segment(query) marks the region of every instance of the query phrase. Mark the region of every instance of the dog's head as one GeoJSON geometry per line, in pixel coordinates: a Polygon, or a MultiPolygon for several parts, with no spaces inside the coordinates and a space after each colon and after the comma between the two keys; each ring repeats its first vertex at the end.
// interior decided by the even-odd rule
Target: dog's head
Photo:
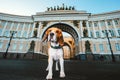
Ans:
{"type": "Polygon", "coordinates": [[[45,41],[46,39],[51,42],[59,43],[61,47],[62,46],[64,45],[63,35],[62,34],[62,30],[57,28],[49,28],[46,32],[44,36],[42,41],[45,41]]]}

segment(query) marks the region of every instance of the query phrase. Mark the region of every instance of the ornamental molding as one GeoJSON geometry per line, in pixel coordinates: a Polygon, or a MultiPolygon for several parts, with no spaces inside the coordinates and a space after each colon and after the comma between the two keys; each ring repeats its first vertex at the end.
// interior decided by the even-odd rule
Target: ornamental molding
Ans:
{"type": "Polygon", "coordinates": [[[33,22],[32,17],[30,16],[24,16],[14,15],[2,13],[0,13],[0,19],[3,20],[9,21],[22,22],[33,22]]]}

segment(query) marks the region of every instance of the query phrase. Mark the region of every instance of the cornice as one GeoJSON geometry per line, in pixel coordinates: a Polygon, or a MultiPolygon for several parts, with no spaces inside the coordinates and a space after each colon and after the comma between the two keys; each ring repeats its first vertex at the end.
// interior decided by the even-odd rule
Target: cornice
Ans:
{"type": "Polygon", "coordinates": [[[111,15],[116,14],[120,14],[120,10],[115,10],[117,11],[106,12],[95,14],[91,14],[91,16],[96,16],[105,15],[109,15],[113,14],[111,15]]]}
{"type": "Polygon", "coordinates": [[[30,16],[26,16],[16,15],[4,13],[0,13],[0,19],[3,20],[12,21],[25,22],[33,22],[32,17],[30,16]]]}

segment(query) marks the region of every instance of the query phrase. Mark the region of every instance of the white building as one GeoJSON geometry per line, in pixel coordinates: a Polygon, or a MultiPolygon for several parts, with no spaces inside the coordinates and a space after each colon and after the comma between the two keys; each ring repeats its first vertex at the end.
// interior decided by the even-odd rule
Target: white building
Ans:
{"type": "Polygon", "coordinates": [[[40,43],[41,40],[46,30],[51,27],[57,27],[61,29],[65,32],[69,33],[73,38],[75,42],[75,55],[82,59],[82,56],[88,54],[92,54],[98,56],[93,59],[96,59],[99,55],[103,55],[105,56],[107,60],[111,60],[111,51],[109,47],[111,45],[108,43],[108,39],[109,37],[112,48],[112,50],[114,55],[117,60],[120,60],[120,10],[116,11],[109,12],[97,14],[88,13],[85,11],[78,11],[73,8],[69,9],[63,9],[65,8],[58,9],[54,9],[54,10],[49,8],[48,10],[44,12],[40,12],[36,13],[36,15],[29,16],[11,15],[13,14],[0,13],[0,52],[1,58],[4,52],[5,54],[7,47],[8,49],[8,44],[10,40],[10,35],[11,37],[10,31],[16,31],[18,32],[14,34],[8,51],[8,57],[14,56],[15,58],[17,52],[21,58],[22,57],[25,56],[26,53],[30,53],[32,51],[38,55],[39,54],[46,55],[47,53],[47,47],[45,43],[43,44],[40,43]],[[106,30],[108,33],[108,38],[107,38],[106,34],[106,30]]]}

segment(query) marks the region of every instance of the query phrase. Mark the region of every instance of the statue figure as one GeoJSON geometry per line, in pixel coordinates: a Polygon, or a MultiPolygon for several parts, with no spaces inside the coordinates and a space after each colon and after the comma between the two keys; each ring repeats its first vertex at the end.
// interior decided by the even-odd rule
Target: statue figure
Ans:
{"type": "Polygon", "coordinates": [[[66,6],[65,10],[68,10],[68,7],[66,6]]]}
{"type": "Polygon", "coordinates": [[[51,11],[53,11],[53,8],[51,6],[51,11]]]}
{"type": "Polygon", "coordinates": [[[74,6],[73,5],[72,10],[75,10],[74,6]]]}
{"type": "Polygon", "coordinates": [[[57,10],[59,10],[59,6],[57,6],[57,10]]]}
{"type": "Polygon", "coordinates": [[[54,6],[54,10],[56,10],[56,6],[54,6]]]}

